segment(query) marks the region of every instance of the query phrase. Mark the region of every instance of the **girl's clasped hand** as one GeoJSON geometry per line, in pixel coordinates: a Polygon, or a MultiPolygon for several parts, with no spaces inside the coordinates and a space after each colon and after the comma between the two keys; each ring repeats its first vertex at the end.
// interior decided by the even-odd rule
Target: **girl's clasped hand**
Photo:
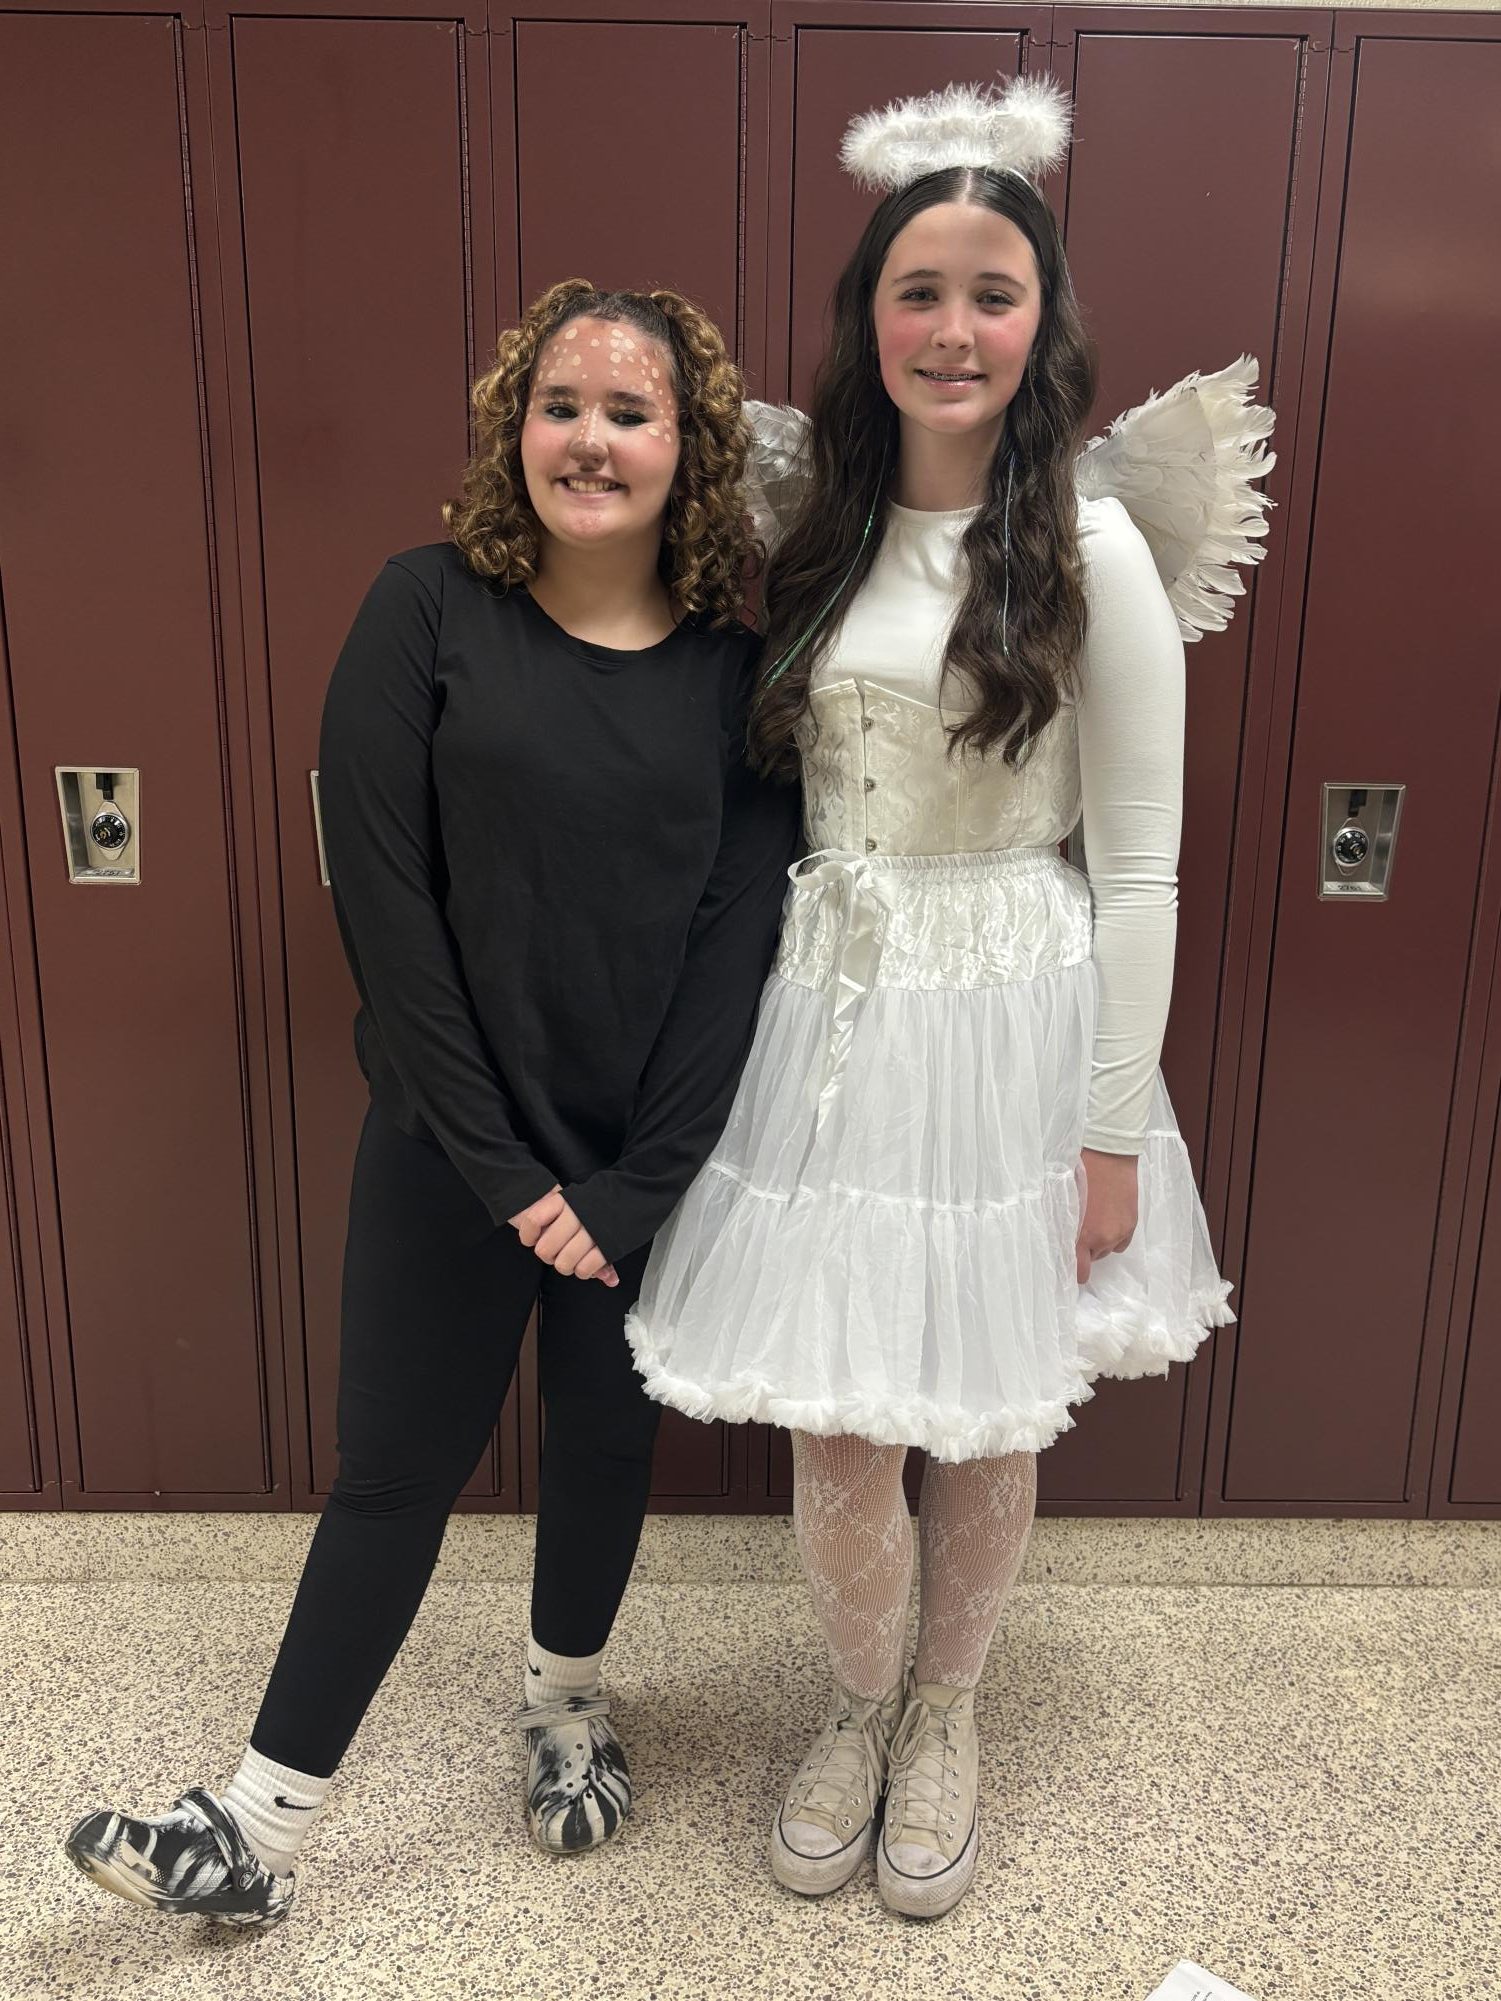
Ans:
{"type": "Polygon", "coordinates": [[[571,1275],[585,1280],[597,1278],[608,1287],[618,1286],[618,1276],[613,1265],[609,1264],[562,1195],[560,1186],[508,1220],[526,1246],[534,1250],[540,1259],[562,1275],[571,1275]]]}

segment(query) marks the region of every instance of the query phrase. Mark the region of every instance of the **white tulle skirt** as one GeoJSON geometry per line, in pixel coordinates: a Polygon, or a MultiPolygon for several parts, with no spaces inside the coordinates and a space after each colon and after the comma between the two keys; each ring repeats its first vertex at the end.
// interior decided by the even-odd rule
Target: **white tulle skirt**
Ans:
{"type": "Polygon", "coordinates": [[[650,1394],[694,1417],[747,1420],[918,1446],[949,1462],[1045,1447],[1072,1423],[1068,1406],[1089,1398],[1094,1377],[1155,1375],[1192,1356],[1210,1328],[1232,1321],[1184,1147],[1160,1075],[1139,1170],[1139,1225],[1128,1251],[1101,1259],[1081,1289],[1074,1265],[1083,1184],[1079,1165],[1097,1004],[1088,881],[1049,848],[978,855],[887,857],[823,854],[794,876],[777,964],[767,984],[751,1052],[724,1136],[657,1240],[627,1333],[650,1394]]]}

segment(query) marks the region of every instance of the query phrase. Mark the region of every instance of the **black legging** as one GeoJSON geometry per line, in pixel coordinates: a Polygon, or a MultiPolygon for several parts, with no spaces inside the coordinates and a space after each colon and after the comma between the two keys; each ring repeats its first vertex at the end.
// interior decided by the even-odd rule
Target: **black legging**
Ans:
{"type": "Polygon", "coordinates": [[[539,1301],[539,1367],[545,1414],[531,1619],[538,1644],[560,1654],[585,1655],[604,1647],[626,1585],[644,1520],[659,1407],[648,1399],[632,1366],[622,1323],[639,1290],[647,1254],[644,1248],[618,1264],[619,1288],[554,1274],[507,1226],[498,1227],[437,1145],[409,1137],[373,1106],[364,1126],[355,1167],[344,1273],[338,1412],[339,1471],[312,1545],[252,1738],[256,1751],[318,1777],[333,1774],[413,1620],[435,1566],[450,1509],[479,1461],[509,1388],[531,1307],[539,1301]]]}

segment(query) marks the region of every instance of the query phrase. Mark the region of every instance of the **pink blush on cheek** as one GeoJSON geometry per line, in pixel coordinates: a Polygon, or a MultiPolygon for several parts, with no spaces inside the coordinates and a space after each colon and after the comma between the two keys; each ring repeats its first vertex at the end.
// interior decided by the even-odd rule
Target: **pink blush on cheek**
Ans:
{"type": "Polygon", "coordinates": [[[881,372],[889,391],[891,377],[911,362],[923,348],[927,339],[927,330],[915,315],[878,309],[873,320],[881,372]]]}

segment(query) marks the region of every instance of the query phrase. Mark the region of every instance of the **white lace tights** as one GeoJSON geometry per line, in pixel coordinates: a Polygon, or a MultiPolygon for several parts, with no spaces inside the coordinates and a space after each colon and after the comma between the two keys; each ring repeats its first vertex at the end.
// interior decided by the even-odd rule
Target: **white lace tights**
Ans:
{"type": "MultiPolygon", "coordinates": [[[[906,1448],[882,1446],[852,1435],[818,1437],[794,1431],[794,1520],[798,1546],[837,1677],[854,1694],[879,1700],[902,1678],[914,1540],[901,1480],[906,1448]]],[[[972,1688],[978,1681],[1003,1605],[1021,1566],[1036,1505],[1036,1459],[1031,1453],[954,1464],[927,1463],[920,1498],[921,1587],[915,1680],[972,1688]]]]}

